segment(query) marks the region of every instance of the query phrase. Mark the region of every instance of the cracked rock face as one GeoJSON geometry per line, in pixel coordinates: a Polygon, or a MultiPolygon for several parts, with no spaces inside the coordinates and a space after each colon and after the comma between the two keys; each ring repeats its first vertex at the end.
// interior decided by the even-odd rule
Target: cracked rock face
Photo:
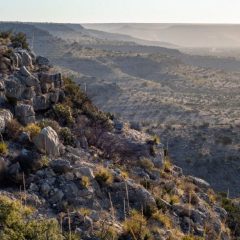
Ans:
{"type": "Polygon", "coordinates": [[[21,104],[18,104],[15,108],[15,114],[18,119],[22,124],[26,125],[30,123],[34,123],[35,121],[35,113],[33,107],[31,105],[25,104],[19,103],[21,104]]]}

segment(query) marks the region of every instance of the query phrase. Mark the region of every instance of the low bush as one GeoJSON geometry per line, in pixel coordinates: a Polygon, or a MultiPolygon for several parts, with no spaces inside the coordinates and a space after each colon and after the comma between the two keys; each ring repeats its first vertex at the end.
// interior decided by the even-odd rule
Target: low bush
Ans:
{"type": "Polygon", "coordinates": [[[170,172],[172,167],[172,164],[170,160],[169,159],[165,159],[164,161],[163,170],[166,172],[170,172]]]}
{"type": "Polygon", "coordinates": [[[56,116],[56,119],[63,125],[72,125],[74,121],[74,119],[72,115],[72,111],[71,107],[68,106],[68,105],[60,103],[59,103],[55,105],[54,105],[53,109],[56,116]]]}
{"type": "Polygon", "coordinates": [[[48,157],[44,155],[44,156],[41,157],[40,162],[42,166],[43,167],[47,167],[48,166],[50,161],[48,157]]]}
{"type": "Polygon", "coordinates": [[[57,220],[53,219],[33,219],[34,209],[23,206],[20,201],[16,200],[12,200],[9,198],[4,196],[0,196],[0,223],[1,227],[0,238],[2,240],[18,240],[31,239],[42,240],[46,239],[57,240],[63,237],[60,230],[57,220]]]}
{"type": "Polygon", "coordinates": [[[75,116],[75,112],[77,114],[81,109],[82,113],[89,117],[92,120],[96,122],[100,122],[101,123],[103,127],[108,128],[106,129],[111,130],[113,127],[109,120],[113,118],[112,114],[102,112],[95,106],[92,103],[85,93],[72,79],[68,78],[64,78],[65,91],[64,91],[66,96],[65,100],[65,104],[73,109],[74,109],[73,115],[75,116]]]}
{"type": "Polygon", "coordinates": [[[143,169],[151,171],[149,170],[152,170],[154,168],[154,164],[153,163],[150,159],[145,158],[141,158],[143,159],[140,159],[140,165],[143,169]]]}
{"type": "Polygon", "coordinates": [[[104,184],[111,184],[113,181],[113,176],[110,170],[106,168],[100,167],[97,171],[96,175],[95,173],[95,178],[98,183],[102,186],[104,184]]]}
{"type": "Polygon", "coordinates": [[[231,230],[233,235],[233,239],[240,239],[240,205],[234,203],[234,200],[228,199],[225,194],[224,196],[222,193],[222,196],[220,196],[221,203],[223,208],[228,212],[227,220],[226,222],[229,227],[231,230]]]}
{"type": "Polygon", "coordinates": [[[148,239],[148,237],[150,234],[150,233],[147,227],[147,221],[145,217],[141,214],[135,210],[134,210],[130,213],[130,217],[123,222],[123,226],[124,234],[127,235],[127,234],[131,236],[133,240],[134,239],[143,240],[148,239]]]}
{"type": "Polygon", "coordinates": [[[59,133],[60,129],[60,127],[57,121],[56,121],[49,119],[44,119],[37,123],[37,125],[42,129],[49,126],[58,133],[59,133]]]}
{"type": "Polygon", "coordinates": [[[68,145],[75,146],[75,138],[71,131],[68,127],[63,127],[65,128],[61,128],[59,132],[59,136],[62,141],[64,145],[68,145]]]}
{"type": "Polygon", "coordinates": [[[5,134],[8,139],[10,139],[14,140],[18,138],[22,130],[22,125],[15,119],[11,119],[13,120],[9,121],[6,123],[5,134]]]}
{"type": "Polygon", "coordinates": [[[90,185],[90,181],[88,177],[87,176],[83,176],[81,179],[81,181],[82,185],[86,188],[90,185]]]}
{"type": "Polygon", "coordinates": [[[41,131],[41,128],[36,124],[32,123],[30,124],[29,124],[23,129],[24,131],[29,133],[30,135],[30,137],[33,141],[33,138],[37,136],[41,131]]]}
{"type": "Polygon", "coordinates": [[[12,32],[10,31],[2,31],[4,32],[0,32],[0,38],[6,39],[11,38],[12,34],[12,32]]]}
{"type": "Polygon", "coordinates": [[[157,212],[155,212],[152,217],[155,220],[159,222],[165,227],[168,229],[170,229],[172,226],[172,222],[170,218],[165,214],[159,211],[157,212]]]}
{"type": "Polygon", "coordinates": [[[10,37],[12,44],[12,45],[14,48],[21,47],[24,49],[29,49],[29,44],[28,46],[27,38],[25,34],[21,32],[20,32],[16,34],[12,34],[10,37]]]}
{"type": "Polygon", "coordinates": [[[0,142],[0,155],[6,155],[8,152],[8,145],[6,143],[2,142],[0,142]]]}

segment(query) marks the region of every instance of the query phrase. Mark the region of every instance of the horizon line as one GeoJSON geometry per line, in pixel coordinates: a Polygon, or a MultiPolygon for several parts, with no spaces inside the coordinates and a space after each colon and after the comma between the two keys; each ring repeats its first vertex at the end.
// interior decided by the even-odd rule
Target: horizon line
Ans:
{"type": "Polygon", "coordinates": [[[239,23],[228,23],[220,22],[222,23],[216,22],[67,22],[49,21],[28,21],[10,20],[0,20],[0,22],[11,23],[39,23],[58,24],[175,24],[194,25],[240,25],[240,21],[239,23]]]}

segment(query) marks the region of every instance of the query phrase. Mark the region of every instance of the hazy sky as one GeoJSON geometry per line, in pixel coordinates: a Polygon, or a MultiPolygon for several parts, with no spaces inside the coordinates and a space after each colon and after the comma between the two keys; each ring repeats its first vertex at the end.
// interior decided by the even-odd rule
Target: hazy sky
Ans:
{"type": "Polygon", "coordinates": [[[0,0],[0,21],[33,21],[56,22],[74,22],[78,23],[97,22],[169,22],[218,23],[240,23],[240,0],[0,0]]]}

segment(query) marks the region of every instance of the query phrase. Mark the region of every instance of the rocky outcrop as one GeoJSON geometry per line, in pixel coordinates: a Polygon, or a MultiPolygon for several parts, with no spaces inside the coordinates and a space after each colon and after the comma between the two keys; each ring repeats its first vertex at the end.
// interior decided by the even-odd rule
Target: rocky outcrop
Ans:
{"type": "Polygon", "coordinates": [[[59,156],[59,152],[60,144],[58,136],[56,132],[50,127],[47,127],[43,129],[42,130],[34,139],[34,143],[38,150],[41,152],[51,156],[59,156]]]}
{"type": "Polygon", "coordinates": [[[201,179],[190,176],[184,176],[182,169],[165,160],[164,153],[164,146],[158,143],[158,140],[140,131],[140,127],[130,128],[128,124],[104,114],[92,105],[91,101],[83,95],[77,85],[72,84],[64,88],[61,74],[49,72],[50,64],[47,58],[41,57],[35,57],[31,51],[18,48],[12,50],[13,55],[0,57],[0,61],[6,72],[0,76],[0,95],[5,103],[1,105],[12,110],[0,109],[0,132],[4,140],[3,149],[0,153],[0,183],[9,184],[10,188],[14,182],[14,191],[21,201],[29,201],[29,194],[35,201],[31,201],[31,205],[37,209],[34,217],[54,217],[59,220],[64,232],[69,230],[70,221],[72,233],[81,233],[81,239],[97,239],[102,238],[133,239],[132,233],[139,224],[148,235],[135,237],[139,239],[144,239],[149,236],[153,239],[183,239],[191,234],[209,240],[215,239],[230,240],[226,224],[228,213],[221,207],[208,183],[201,179]],[[55,107],[51,107],[58,102],[60,117],[56,117],[55,107]],[[71,114],[71,123],[61,121],[60,116],[68,118],[71,114]],[[129,225],[134,224],[130,232],[124,229],[129,225]],[[18,119],[22,125],[32,124],[26,127],[19,124],[13,117],[18,119]],[[24,195],[18,192],[18,188],[24,191],[24,195]],[[111,234],[103,232],[111,228],[111,234]],[[76,96],[70,96],[70,92],[75,92],[76,96]],[[12,123],[5,127],[8,121],[12,123]],[[66,101],[62,101],[66,94],[66,101]]]}
{"type": "Polygon", "coordinates": [[[34,110],[32,106],[27,104],[20,103],[16,105],[15,110],[15,114],[18,119],[22,124],[26,125],[30,123],[34,123],[35,121],[35,114],[34,110]]]}

